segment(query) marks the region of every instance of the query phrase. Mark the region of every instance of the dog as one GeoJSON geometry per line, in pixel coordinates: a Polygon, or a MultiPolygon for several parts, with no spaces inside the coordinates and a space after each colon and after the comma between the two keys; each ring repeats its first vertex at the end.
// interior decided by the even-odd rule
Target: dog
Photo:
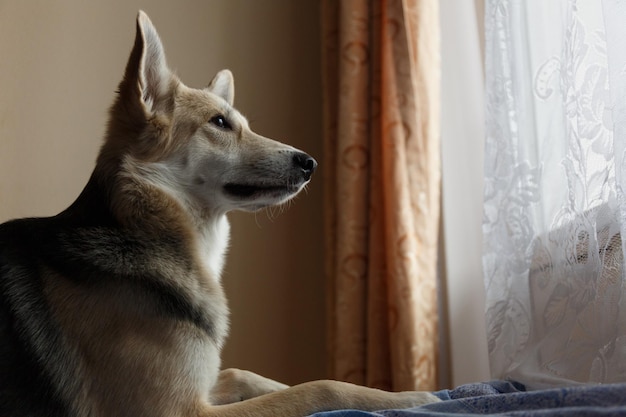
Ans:
{"type": "Polygon", "coordinates": [[[167,65],[161,40],[146,13],[138,12],[135,42],[112,107],[105,137],[92,174],[83,191],[67,209],[54,217],[13,220],[0,225],[0,416],[7,417],[215,416],[296,417],[320,411],[349,408],[367,410],[410,407],[439,400],[428,392],[387,392],[336,381],[314,381],[291,387],[238,368],[220,370],[220,352],[228,331],[228,305],[219,280],[229,239],[227,213],[233,210],[254,211],[286,202],[300,192],[311,179],[318,163],[304,152],[252,132],[245,118],[233,107],[234,93],[233,75],[227,70],[220,71],[204,90],[185,86],[167,65]]]}

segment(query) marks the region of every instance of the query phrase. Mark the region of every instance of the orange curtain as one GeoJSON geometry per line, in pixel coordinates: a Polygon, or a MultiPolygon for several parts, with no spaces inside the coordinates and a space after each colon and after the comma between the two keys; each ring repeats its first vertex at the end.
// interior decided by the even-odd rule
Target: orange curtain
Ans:
{"type": "Polygon", "coordinates": [[[440,62],[438,0],[323,0],[322,9],[324,76],[326,242],[328,284],[330,371],[332,378],[389,390],[433,390],[437,388],[438,319],[436,290],[438,229],[440,208],[439,103],[440,62]]]}

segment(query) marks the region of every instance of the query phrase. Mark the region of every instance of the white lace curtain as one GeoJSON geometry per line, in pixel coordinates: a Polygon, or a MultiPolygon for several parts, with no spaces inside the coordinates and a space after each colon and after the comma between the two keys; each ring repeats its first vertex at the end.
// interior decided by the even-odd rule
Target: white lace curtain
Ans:
{"type": "Polygon", "coordinates": [[[487,133],[485,149],[484,269],[487,294],[487,325],[491,372],[494,377],[516,379],[536,388],[580,382],[626,382],[626,290],[623,236],[626,229],[626,2],[617,0],[486,0],[486,55],[487,133]]]}

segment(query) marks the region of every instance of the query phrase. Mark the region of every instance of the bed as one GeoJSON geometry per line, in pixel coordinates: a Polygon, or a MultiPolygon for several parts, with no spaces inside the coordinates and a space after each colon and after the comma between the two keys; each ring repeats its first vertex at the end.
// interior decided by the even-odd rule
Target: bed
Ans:
{"type": "Polygon", "coordinates": [[[345,410],[316,413],[313,417],[417,417],[474,416],[479,415],[502,416],[573,416],[626,416],[626,383],[589,385],[533,391],[526,391],[524,385],[511,381],[492,381],[488,382],[463,385],[451,390],[444,390],[434,393],[444,401],[406,410],[388,410],[376,412],[367,412],[352,410],[345,410]]]}

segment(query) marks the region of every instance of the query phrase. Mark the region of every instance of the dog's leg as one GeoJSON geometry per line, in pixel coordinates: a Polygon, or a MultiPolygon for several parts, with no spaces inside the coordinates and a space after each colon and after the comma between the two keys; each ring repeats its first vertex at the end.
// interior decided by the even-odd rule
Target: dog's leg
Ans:
{"type": "Polygon", "coordinates": [[[388,409],[408,408],[441,400],[428,392],[388,392],[337,381],[322,380],[305,383],[240,402],[223,405],[207,405],[198,411],[197,417],[303,417],[316,412],[345,409],[355,409],[369,411],[388,409]]]}
{"type": "Polygon", "coordinates": [[[220,371],[217,382],[211,393],[212,403],[217,405],[228,404],[242,401],[273,392],[289,388],[289,386],[259,375],[252,372],[233,368],[231,368],[220,371]]]}

